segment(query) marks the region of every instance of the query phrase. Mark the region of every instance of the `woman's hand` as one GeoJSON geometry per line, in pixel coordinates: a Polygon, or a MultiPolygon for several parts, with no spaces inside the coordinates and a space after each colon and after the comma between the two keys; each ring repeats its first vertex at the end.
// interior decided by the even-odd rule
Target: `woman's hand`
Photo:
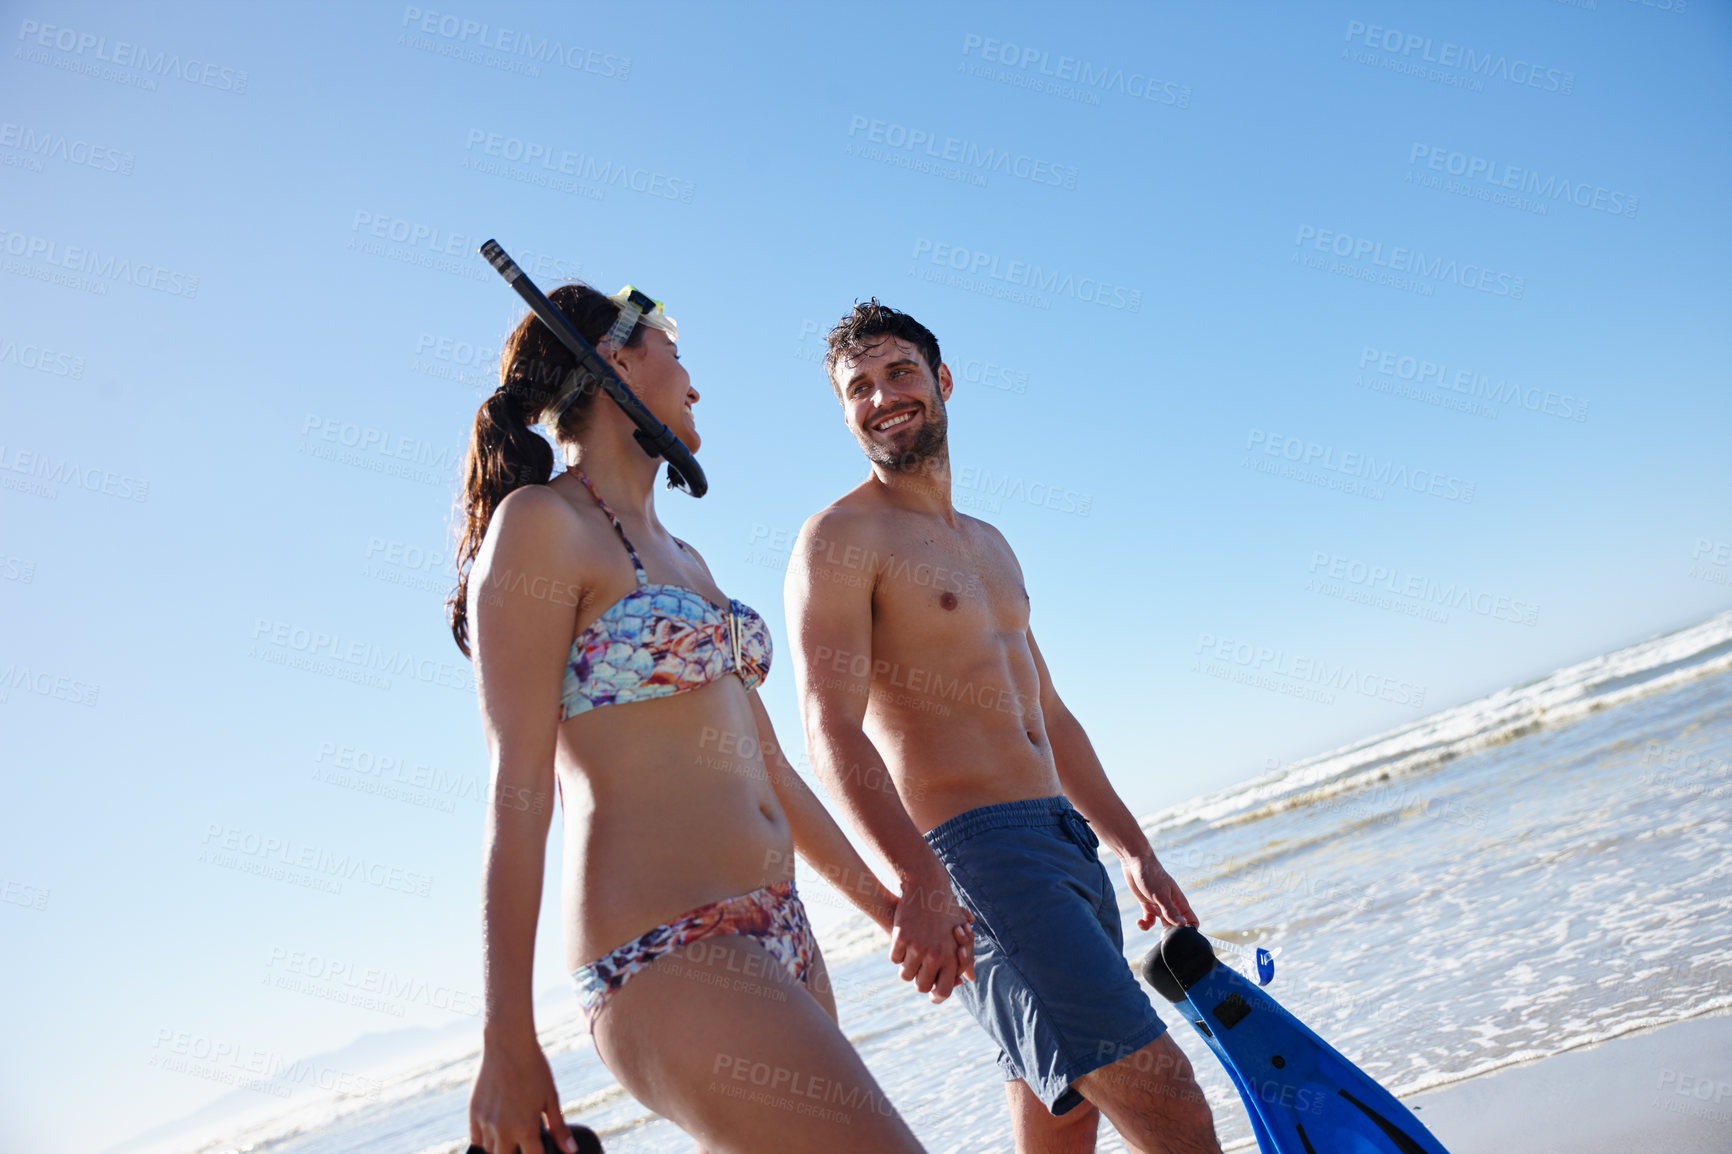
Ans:
{"type": "Polygon", "coordinates": [[[561,1150],[574,1154],[578,1148],[563,1118],[552,1072],[534,1034],[502,1040],[484,1035],[481,1063],[472,1092],[469,1107],[470,1141],[492,1154],[543,1154],[541,1134],[544,1124],[561,1150]]]}
{"type": "Polygon", "coordinates": [[[897,905],[900,899],[894,892],[880,884],[876,887],[878,892],[867,914],[887,935],[892,931],[897,905]]]}
{"type": "MultiPolygon", "coordinates": [[[[954,927],[953,932],[957,942],[957,952],[959,979],[976,980],[974,965],[974,936],[972,926],[975,916],[964,908],[962,912],[965,920],[954,927]]],[[[893,930],[895,913],[900,897],[886,887],[878,886],[880,892],[870,913],[872,920],[888,934],[893,930]]]]}
{"type": "Polygon", "coordinates": [[[974,961],[974,935],[972,927],[974,915],[964,908],[966,922],[954,928],[958,943],[959,980],[964,979],[972,981],[976,980],[974,961]]]}

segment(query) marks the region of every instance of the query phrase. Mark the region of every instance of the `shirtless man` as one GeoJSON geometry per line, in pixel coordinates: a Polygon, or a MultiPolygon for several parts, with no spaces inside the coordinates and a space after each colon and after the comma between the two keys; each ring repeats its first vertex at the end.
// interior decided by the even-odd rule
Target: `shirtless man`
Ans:
{"type": "Polygon", "coordinates": [[[1124,961],[1121,916],[1094,830],[1116,855],[1142,911],[1137,924],[1198,924],[1190,906],[1109,782],[1081,726],[1059,698],[1029,627],[1029,601],[1018,560],[998,529],[953,507],[944,410],[954,382],[933,335],[911,317],[873,301],[855,307],[830,333],[826,366],[849,428],[871,462],[870,478],[806,521],[789,568],[786,599],[805,738],[818,776],[856,829],[895,873],[902,889],[892,932],[892,961],[937,1001],[956,989],[999,1048],[1018,1152],[1092,1152],[1102,1111],[1134,1150],[1169,1154],[1218,1154],[1211,1113],[1183,1056],[1124,961]],[[957,898],[974,917],[976,981],[958,983],[957,898]]]}

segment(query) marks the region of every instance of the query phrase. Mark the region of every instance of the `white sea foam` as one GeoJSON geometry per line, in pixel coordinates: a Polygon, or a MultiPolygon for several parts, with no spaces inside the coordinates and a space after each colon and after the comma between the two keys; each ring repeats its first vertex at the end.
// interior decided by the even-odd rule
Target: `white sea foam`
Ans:
{"type": "Polygon", "coordinates": [[[1142,820],[1144,830],[1153,834],[1195,822],[1214,823],[1230,820],[1254,820],[1283,805],[1304,803],[1417,771],[1545,729],[1567,726],[1588,713],[1732,669],[1732,611],[1699,623],[1559,670],[1547,676],[1482,697],[1159,812],[1142,820]]]}

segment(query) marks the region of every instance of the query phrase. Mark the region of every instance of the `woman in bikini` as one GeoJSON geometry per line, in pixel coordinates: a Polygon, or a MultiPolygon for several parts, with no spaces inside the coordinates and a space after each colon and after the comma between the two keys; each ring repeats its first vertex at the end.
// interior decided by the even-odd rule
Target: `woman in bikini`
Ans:
{"type": "MultiPolygon", "coordinates": [[[[652,495],[660,461],[645,454],[624,411],[580,382],[572,356],[532,314],[517,327],[501,351],[501,387],[479,408],[466,461],[458,587],[448,608],[457,645],[473,659],[492,771],[483,874],[484,1010],[483,1056],[470,1101],[470,1139],[492,1154],[539,1154],[544,1125],[564,1150],[574,1150],[531,1015],[531,969],[548,830],[556,791],[565,809],[563,903],[566,953],[598,1053],[618,1081],[644,1105],[675,1122],[709,1151],[918,1151],[920,1147],[840,1030],[823,962],[792,880],[796,850],[882,927],[890,928],[897,898],[877,882],[818,799],[786,763],[757,692],[772,658],[768,629],[755,611],[723,596],[702,557],[661,527],[652,495]],[[531,426],[540,422],[552,436],[567,466],[555,477],[553,449],[531,426]]],[[[699,396],[678,360],[673,321],[644,298],[567,284],[549,296],[647,406],[693,452],[700,445],[691,410],[699,396]]],[[[971,965],[972,937],[958,926],[957,947],[971,965]]]]}

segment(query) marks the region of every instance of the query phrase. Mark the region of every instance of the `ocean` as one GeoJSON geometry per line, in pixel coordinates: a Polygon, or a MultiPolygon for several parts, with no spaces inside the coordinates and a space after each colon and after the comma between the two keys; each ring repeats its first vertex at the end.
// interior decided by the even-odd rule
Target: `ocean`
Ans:
{"type": "MultiPolygon", "coordinates": [[[[1257,946],[1278,952],[1272,995],[1394,1093],[1406,1095],[1732,1005],[1732,612],[1505,690],[1148,817],[1144,823],[1163,861],[1180,880],[1224,961],[1242,967],[1257,946]]],[[[876,929],[856,914],[823,935],[843,1026],[895,1105],[934,1154],[1010,1150],[1009,1126],[992,1046],[958,1002],[934,1007],[896,978],[876,929]]],[[[467,1046],[394,1073],[367,1095],[325,1099],[190,1149],[271,1154],[461,1154],[476,1053],[467,1046]]],[[[691,1150],[691,1139],[626,1096],[600,1064],[574,1008],[542,1034],[568,1112],[602,1134],[610,1154],[691,1150]]],[[[1217,1062],[1168,1004],[1150,994],[1199,1074],[1227,1150],[1254,1148],[1243,1112],[1217,1062]]],[[[1126,919],[1128,957],[1139,960],[1159,934],[1135,930],[1135,908],[1114,865],[1126,919]]],[[[1125,1149],[1105,1125],[1100,1150],[1125,1149]]]]}

